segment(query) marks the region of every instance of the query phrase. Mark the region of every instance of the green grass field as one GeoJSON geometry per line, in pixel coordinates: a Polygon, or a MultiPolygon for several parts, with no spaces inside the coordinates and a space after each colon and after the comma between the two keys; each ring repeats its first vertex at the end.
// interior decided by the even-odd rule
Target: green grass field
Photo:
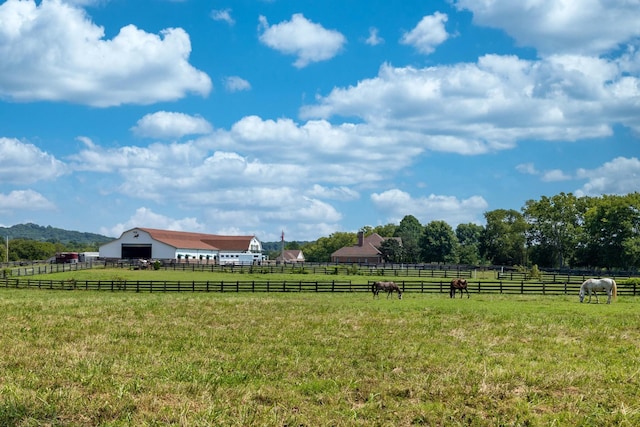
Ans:
{"type": "Polygon", "coordinates": [[[164,293],[158,294],[0,289],[0,346],[0,426],[210,426],[256,426],[561,425],[640,425],[640,315],[638,298],[620,298],[612,304],[579,304],[576,297],[473,295],[468,299],[449,300],[448,295],[406,293],[403,299],[374,299],[366,293],[327,294],[305,293],[267,294],[164,293]]]}

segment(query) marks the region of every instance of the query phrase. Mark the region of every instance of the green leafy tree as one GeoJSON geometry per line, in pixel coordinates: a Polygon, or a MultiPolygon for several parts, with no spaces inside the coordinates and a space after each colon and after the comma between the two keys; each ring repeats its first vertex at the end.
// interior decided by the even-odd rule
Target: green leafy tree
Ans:
{"type": "Polygon", "coordinates": [[[7,240],[3,239],[0,246],[0,263],[4,263],[7,259],[6,245],[6,241],[7,240]]]}
{"type": "Polygon", "coordinates": [[[388,238],[389,237],[394,237],[396,231],[398,227],[397,225],[389,223],[390,224],[383,225],[379,225],[373,228],[372,233],[376,233],[382,237],[388,238]]]}
{"type": "Polygon", "coordinates": [[[606,195],[600,198],[589,198],[584,220],[584,230],[582,245],[585,255],[583,259],[589,265],[599,266],[608,268],[619,267],[626,268],[637,266],[636,251],[637,238],[640,233],[640,193],[634,193],[624,196],[612,196],[606,195]]]}
{"type": "Polygon", "coordinates": [[[379,248],[382,255],[386,262],[397,263],[402,263],[404,258],[404,250],[399,241],[396,239],[389,238],[382,242],[379,248]]]}
{"type": "Polygon", "coordinates": [[[486,225],[481,241],[481,253],[487,260],[493,264],[500,265],[525,265],[525,248],[527,224],[522,214],[514,210],[497,209],[485,213],[486,225]]]}
{"type": "Polygon", "coordinates": [[[336,232],[327,237],[322,237],[316,241],[306,244],[302,248],[306,260],[312,262],[330,262],[332,253],[341,248],[347,246],[354,246],[357,242],[357,233],[341,232],[336,232]]]}
{"type": "Polygon", "coordinates": [[[523,210],[524,217],[528,224],[528,228],[526,232],[527,245],[530,249],[530,262],[547,267],[564,267],[566,262],[574,258],[580,235],[580,230],[583,214],[580,210],[581,205],[573,194],[561,193],[550,198],[543,196],[539,201],[531,200],[527,201],[523,210]]]}
{"type": "Polygon", "coordinates": [[[285,245],[285,249],[290,250],[300,250],[301,248],[301,247],[300,243],[296,241],[291,241],[293,242],[287,242],[285,245]]]}
{"type": "Polygon", "coordinates": [[[420,241],[420,246],[422,250],[422,259],[426,262],[454,263],[458,263],[458,256],[457,252],[459,243],[457,238],[453,230],[449,224],[444,221],[432,221],[424,227],[423,235],[420,241]]]}
{"type": "Polygon", "coordinates": [[[477,265],[481,263],[480,248],[480,243],[484,229],[483,226],[471,223],[467,223],[465,224],[459,224],[456,228],[455,233],[459,243],[459,248],[458,252],[459,256],[459,262],[464,264],[477,265]]]}
{"type": "Polygon", "coordinates": [[[49,242],[43,242],[34,240],[20,239],[15,239],[10,242],[9,249],[9,257],[10,261],[35,260],[45,260],[55,255],[56,251],[56,246],[49,242]]]}
{"type": "Polygon", "coordinates": [[[412,263],[420,262],[421,258],[421,253],[419,244],[423,231],[423,227],[418,220],[418,219],[411,215],[406,215],[400,222],[394,233],[394,237],[401,237],[403,246],[405,262],[412,263]]]}

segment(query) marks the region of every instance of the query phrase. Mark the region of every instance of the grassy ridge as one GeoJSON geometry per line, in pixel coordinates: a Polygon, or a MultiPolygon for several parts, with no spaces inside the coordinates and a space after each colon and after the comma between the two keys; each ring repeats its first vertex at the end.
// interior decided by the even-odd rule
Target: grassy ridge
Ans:
{"type": "Polygon", "coordinates": [[[441,295],[407,294],[404,300],[376,300],[362,294],[133,294],[0,290],[0,310],[3,322],[0,344],[4,350],[0,363],[0,425],[15,426],[46,425],[74,426],[105,425],[350,425],[639,425],[640,411],[637,394],[640,384],[640,314],[637,309],[638,299],[624,298],[611,305],[577,304],[576,298],[473,295],[471,299],[453,300],[441,295]]]}

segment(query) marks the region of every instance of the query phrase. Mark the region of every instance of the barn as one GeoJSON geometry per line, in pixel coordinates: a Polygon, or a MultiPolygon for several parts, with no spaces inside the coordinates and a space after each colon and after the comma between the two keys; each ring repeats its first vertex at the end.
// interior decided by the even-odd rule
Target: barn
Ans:
{"type": "Polygon", "coordinates": [[[190,262],[190,260],[209,263],[241,265],[258,263],[263,260],[261,242],[254,236],[228,236],[165,230],[137,227],[124,232],[119,238],[100,247],[99,254],[101,259],[151,259],[174,260],[181,262],[190,262]]]}

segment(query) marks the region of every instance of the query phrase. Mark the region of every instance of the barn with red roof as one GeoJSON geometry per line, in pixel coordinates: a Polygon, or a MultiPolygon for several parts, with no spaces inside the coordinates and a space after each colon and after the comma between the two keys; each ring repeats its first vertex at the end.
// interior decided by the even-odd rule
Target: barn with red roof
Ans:
{"type": "Polygon", "coordinates": [[[107,259],[152,259],[175,260],[180,262],[199,261],[205,261],[220,264],[232,264],[236,265],[253,264],[263,260],[262,249],[262,244],[256,236],[232,236],[165,230],[139,227],[124,231],[119,238],[100,247],[100,257],[107,259]]]}

